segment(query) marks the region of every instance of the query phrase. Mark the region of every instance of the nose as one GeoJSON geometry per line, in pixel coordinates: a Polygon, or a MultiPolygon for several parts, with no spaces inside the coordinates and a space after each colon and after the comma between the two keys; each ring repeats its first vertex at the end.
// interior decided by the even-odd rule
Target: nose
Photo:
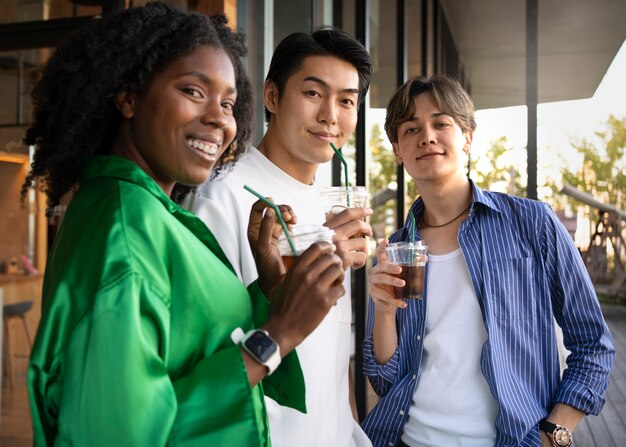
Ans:
{"type": "Polygon", "coordinates": [[[436,142],[436,135],[434,131],[428,126],[424,126],[424,127],[421,134],[420,144],[421,146],[425,146],[429,144],[435,144],[436,142]]]}
{"type": "Polygon", "coordinates": [[[211,125],[217,128],[224,128],[227,124],[227,117],[224,109],[219,98],[213,97],[208,100],[204,106],[201,118],[202,123],[206,125],[211,125]]]}
{"type": "Polygon", "coordinates": [[[319,122],[327,124],[337,124],[337,112],[338,108],[336,102],[330,99],[327,99],[321,104],[319,112],[318,117],[319,122]]]}

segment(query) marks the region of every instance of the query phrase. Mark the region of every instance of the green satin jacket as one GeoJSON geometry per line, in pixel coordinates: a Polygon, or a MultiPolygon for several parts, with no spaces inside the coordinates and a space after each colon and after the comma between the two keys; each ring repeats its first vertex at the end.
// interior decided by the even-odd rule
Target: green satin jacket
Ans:
{"type": "Polygon", "coordinates": [[[125,446],[203,445],[208,446],[264,446],[270,443],[262,390],[281,403],[304,411],[304,383],[295,351],[285,358],[279,369],[262,384],[251,389],[239,347],[232,343],[230,333],[239,326],[245,331],[267,318],[267,301],[254,283],[248,291],[239,281],[212,234],[199,219],[170,200],[152,179],[134,163],[117,156],[94,156],[82,174],[79,189],[71,201],[49,257],[44,280],[42,316],[28,370],[28,389],[36,445],[125,446]]]}

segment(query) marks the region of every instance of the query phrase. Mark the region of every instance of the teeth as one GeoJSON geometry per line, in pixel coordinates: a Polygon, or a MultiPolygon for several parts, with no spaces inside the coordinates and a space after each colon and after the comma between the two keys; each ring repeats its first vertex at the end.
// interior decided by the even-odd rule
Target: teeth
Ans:
{"type": "Polygon", "coordinates": [[[213,143],[204,142],[199,140],[196,140],[188,139],[188,143],[193,147],[199,149],[204,152],[210,155],[214,155],[217,153],[218,149],[218,145],[213,143]]]}

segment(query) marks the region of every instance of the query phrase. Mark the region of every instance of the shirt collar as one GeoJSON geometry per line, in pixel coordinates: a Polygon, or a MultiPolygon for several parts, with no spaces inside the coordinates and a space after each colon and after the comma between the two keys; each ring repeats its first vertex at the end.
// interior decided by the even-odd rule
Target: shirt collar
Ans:
{"type": "MultiPolygon", "coordinates": [[[[500,210],[498,206],[494,201],[483,189],[476,185],[474,181],[468,178],[472,189],[472,205],[470,210],[470,214],[475,213],[476,204],[478,203],[492,209],[500,214],[500,210]]],[[[420,220],[424,211],[424,204],[421,195],[413,204],[409,211],[415,217],[416,221],[420,220]]],[[[411,224],[410,217],[407,215],[404,226],[405,228],[410,229],[411,224]]]]}
{"type": "Polygon", "coordinates": [[[133,183],[143,188],[158,199],[171,213],[181,208],[170,199],[152,177],[151,177],[137,165],[129,160],[118,156],[104,155],[96,155],[89,160],[84,167],[80,177],[80,184],[93,179],[104,178],[113,178],[133,183]]]}

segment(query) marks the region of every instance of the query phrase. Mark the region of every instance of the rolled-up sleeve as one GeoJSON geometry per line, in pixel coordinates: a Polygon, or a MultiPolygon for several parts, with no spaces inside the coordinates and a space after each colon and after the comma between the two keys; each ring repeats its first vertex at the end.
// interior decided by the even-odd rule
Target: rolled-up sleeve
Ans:
{"type": "Polygon", "coordinates": [[[543,247],[553,308],[556,320],[563,330],[564,345],[571,353],[567,359],[567,368],[564,372],[555,401],[570,405],[588,414],[598,414],[602,408],[615,353],[608,327],[605,323],[596,293],[581,256],[568,233],[549,206],[545,205],[546,211],[543,235],[543,247]]]}

